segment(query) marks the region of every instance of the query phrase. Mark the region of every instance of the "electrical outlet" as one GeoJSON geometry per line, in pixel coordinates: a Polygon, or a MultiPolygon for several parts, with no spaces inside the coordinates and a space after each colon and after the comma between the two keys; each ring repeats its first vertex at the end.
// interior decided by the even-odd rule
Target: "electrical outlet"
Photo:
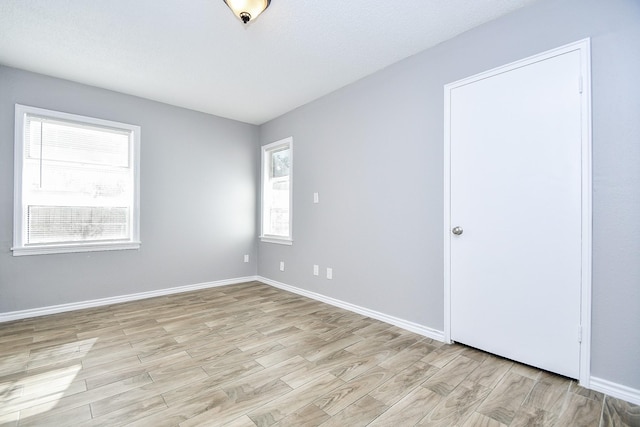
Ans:
{"type": "Polygon", "coordinates": [[[319,274],[319,266],[317,265],[313,265],[313,274],[314,276],[318,276],[319,274]]]}
{"type": "Polygon", "coordinates": [[[285,265],[284,261],[281,261],[280,264],[280,271],[285,271],[285,265]]]}
{"type": "Polygon", "coordinates": [[[246,254],[244,256],[244,262],[247,263],[249,262],[249,256],[250,255],[246,254]]]}
{"type": "Polygon", "coordinates": [[[326,272],[327,279],[331,280],[333,277],[333,272],[332,268],[328,268],[327,267],[326,272]]]}

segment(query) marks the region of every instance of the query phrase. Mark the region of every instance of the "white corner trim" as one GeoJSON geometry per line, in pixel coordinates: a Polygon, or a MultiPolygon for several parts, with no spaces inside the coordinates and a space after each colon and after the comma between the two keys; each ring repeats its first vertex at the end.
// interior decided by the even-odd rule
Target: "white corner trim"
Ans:
{"type": "Polygon", "coordinates": [[[10,312],[4,313],[0,313],[0,323],[4,322],[59,313],[114,304],[133,301],[137,300],[186,292],[203,289],[243,283],[258,280],[257,276],[242,277],[182,286],[118,296],[104,298],[80,302],[70,303],[52,306],[10,312]]]}
{"type": "Polygon", "coordinates": [[[592,376],[589,385],[591,389],[605,394],[612,397],[618,398],[636,405],[640,405],[640,390],[592,376]]]}
{"type": "Polygon", "coordinates": [[[277,288],[297,294],[341,308],[350,311],[379,320],[381,321],[438,341],[444,341],[444,333],[440,331],[412,322],[392,316],[376,311],[327,296],[302,289],[266,278],[259,275],[256,280],[277,288]]]}

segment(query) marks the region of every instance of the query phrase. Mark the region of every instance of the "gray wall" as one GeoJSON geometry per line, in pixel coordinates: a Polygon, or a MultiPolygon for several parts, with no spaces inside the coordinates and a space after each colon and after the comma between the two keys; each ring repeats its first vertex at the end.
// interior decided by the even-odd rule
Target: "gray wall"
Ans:
{"type": "Polygon", "coordinates": [[[640,390],[640,195],[640,4],[636,0],[544,0],[487,24],[401,62],[261,126],[262,145],[288,136],[294,136],[294,246],[259,243],[259,275],[388,314],[439,330],[443,330],[443,212],[443,84],[587,37],[592,39],[594,229],[593,276],[592,375],[640,390]],[[312,276],[312,264],[334,267],[334,280],[312,276]],[[319,191],[320,204],[312,204],[312,192],[319,191]],[[278,272],[278,261],[286,262],[286,272],[278,272]]]}
{"type": "Polygon", "coordinates": [[[161,289],[171,287],[246,276],[256,275],[256,248],[255,235],[256,184],[259,152],[257,127],[155,102],[40,75],[0,66],[0,313],[161,289]],[[27,105],[141,125],[141,250],[135,250],[13,257],[10,248],[12,244],[14,103],[27,105]],[[252,263],[243,263],[243,254],[250,254],[252,263]]]}

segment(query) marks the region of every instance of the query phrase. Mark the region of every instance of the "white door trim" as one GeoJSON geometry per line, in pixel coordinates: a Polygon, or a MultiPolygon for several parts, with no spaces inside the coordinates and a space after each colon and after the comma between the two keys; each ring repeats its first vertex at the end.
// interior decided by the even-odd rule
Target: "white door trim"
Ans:
{"type": "Polygon", "coordinates": [[[592,161],[591,106],[590,39],[588,38],[564,46],[451,83],[444,86],[444,236],[444,338],[446,343],[451,343],[451,226],[450,217],[451,187],[450,126],[451,122],[450,109],[451,93],[453,89],[503,73],[573,51],[579,51],[581,60],[581,86],[582,92],[581,105],[583,113],[582,118],[582,252],[581,309],[581,333],[579,379],[581,386],[589,387],[590,375],[591,326],[592,242],[592,161]]]}

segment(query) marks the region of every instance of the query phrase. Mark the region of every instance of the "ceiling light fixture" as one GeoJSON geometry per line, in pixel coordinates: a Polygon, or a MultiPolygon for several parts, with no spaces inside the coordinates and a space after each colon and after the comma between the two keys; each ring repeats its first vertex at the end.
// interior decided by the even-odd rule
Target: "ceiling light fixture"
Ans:
{"type": "Polygon", "coordinates": [[[270,0],[223,0],[225,3],[240,20],[245,24],[252,20],[255,20],[270,4],[270,0]]]}

